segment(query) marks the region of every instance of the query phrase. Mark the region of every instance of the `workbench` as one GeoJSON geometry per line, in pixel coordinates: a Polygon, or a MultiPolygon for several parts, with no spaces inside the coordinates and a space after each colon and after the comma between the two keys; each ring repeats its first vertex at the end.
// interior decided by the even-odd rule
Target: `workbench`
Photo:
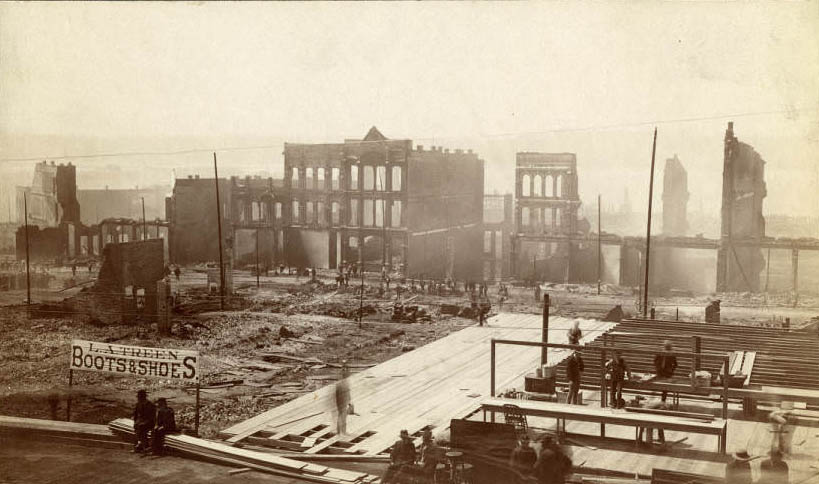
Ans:
{"type": "Polygon", "coordinates": [[[536,417],[555,418],[558,422],[558,429],[560,433],[560,420],[572,420],[635,427],[635,441],[638,441],[639,428],[644,427],[668,430],[714,435],[718,436],[718,453],[725,454],[726,449],[727,427],[727,421],[720,418],[709,420],[685,417],[642,413],[633,413],[598,407],[526,400],[517,400],[497,398],[487,398],[481,401],[482,408],[485,422],[487,412],[504,412],[504,405],[509,404],[517,406],[521,414],[536,417]]]}

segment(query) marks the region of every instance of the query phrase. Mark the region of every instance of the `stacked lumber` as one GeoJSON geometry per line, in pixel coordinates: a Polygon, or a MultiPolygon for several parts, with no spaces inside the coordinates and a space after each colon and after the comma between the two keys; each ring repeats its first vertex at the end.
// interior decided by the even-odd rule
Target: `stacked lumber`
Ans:
{"type": "MultiPolygon", "coordinates": [[[[378,482],[379,477],[360,472],[348,471],[290,459],[268,453],[245,449],[186,435],[167,435],[165,441],[166,447],[191,457],[203,459],[230,466],[249,469],[261,472],[321,483],[334,484],[361,484],[378,482]]],[[[134,439],[133,420],[124,418],[112,421],[109,425],[112,432],[134,439]]]]}
{"type": "Polygon", "coordinates": [[[46,440],[66,443],[107,448],[126,448],[129,446],[111,432],[105,425],[100,425],[58,421],[26,418],[6,416],[0,416],[0,436],[11,438],[22,438],[40,440],[46,440]]]}
{"type": "MultiPolygon", "coordinates": [[[[618,347],[630,347],[660,351],[664,340],[671,340],[676,351],[691,352],[692,336],[701,336],[701,368],[713,375],[719,375],[726,354],[739,350],[745,352],[745,359],[735,359],[731,362],[740,366],[734,370],[750,376],[745,383],[751,385],[773,385],[801,389],[819,390],[819,379],[814,378],[819,371],[819,340],[803,331],[788,331],[781,329],[674,321],[633,319],[619,322],[613,335],[608,338],[608,345],[613,343],[618,347]]],[[[599,386],[601,366],[598,352],[584,353],[586,370],[583,376],[583,385],[599,386]]],[[[655,373],[652,355],[630,354],[626,350],[624,356],[633,372],[655,373]]],[[[691,359],[679,359],[678,375],[687,375],[691,369],[691,359]]],[[[598,338],[588,345],[596,348],[603,346],[603,338],[598,338]]],[[[565,380],[565,364],[558,372],[559,379],[565,380]]]]}

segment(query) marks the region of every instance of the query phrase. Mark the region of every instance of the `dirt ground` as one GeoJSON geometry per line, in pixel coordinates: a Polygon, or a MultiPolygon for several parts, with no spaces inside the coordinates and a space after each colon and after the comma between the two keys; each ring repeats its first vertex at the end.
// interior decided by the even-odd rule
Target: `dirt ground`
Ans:
{"type": "MultiPolygon", "coordinates": [[[[284,276],[261,277],[258,289],[255,276],[246,272],[236,274],[237,296],[221,311],[218,299],[206,292],[204,273],[188,269],[174,285],[179,294],[171,336],[159,337],[154,327],[138,325],[95,326],[80,315],[66,313],[59,304],[35,305],[31,318],[21,306],[0,307],[0,414],[37,418],[65,419],[70,395],[72,421],[102,424],[131,413],[137,388],[147,388],[151,398],[165,397],[176,411],[179,425],[194,427],[194,388],[166,380],[125,378],[102,373],[74,372],[74,386],[68,387],[69,342],[74,338],[123,344],[200,350],[202,358],[200,435],[213,438],[218,431],[336,380],[344,361],[356,372],[438,339],[468,325],[478,324],[474,319],[448,315],[454,307],[469,308],[469,298],[463,294],[440,296],[404,288],[402,299],[407,306],[418,306],[420,317],[410,324],[391,320],[396,291],[384,295],[377,279],[368,280],[362,302],[358,281],[337,289],[331,273],[312,283],[306,277],[284,276]],[[362,324],[357,322],[360,307],[364,307],[362,324]]],[[[636,315],[639,296],[626,289],[604,285],[600,296],[593,285],[544,285],[543,290],[551,295],[551,314],[567,317],[601,318],[618,303],[627,314],[636,315]]],[[[766,307],[760,295],[723,294],[723,324],[777,324],[785,317],[793,317],[792,325],[804,324],[819,314],[817,301],[804,298],[799,308],[788,307],[786,298],[770,298],[766,307]]],[[[658,318],[702,321],[705,306],[713,297],[654,298],[658,318]]],[[[499,306],[496,287],[490,287],[489,294],[494,302],[492,312],[503,311],[541,313],[541,303],[535,301],[533,288],[510,287],[510,298],[499,306]]]]}

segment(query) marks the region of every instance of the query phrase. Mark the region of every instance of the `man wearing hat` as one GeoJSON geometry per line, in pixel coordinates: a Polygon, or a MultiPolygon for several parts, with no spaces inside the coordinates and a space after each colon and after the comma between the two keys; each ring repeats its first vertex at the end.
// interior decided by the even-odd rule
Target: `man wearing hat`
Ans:
{"type": "MultiPolygon", "coordinates": [[[[663,347],[663,351],[655,355],[654,360],[654,364],[657,378],[672,378],[675,371],[678,365],[676,357],[672,354],[673,348],[670,341],[666,340],[663,347]]],[[[665,403],[667,396],[667,391],[662,391],[661,400],[665,403]]]]}
{"type": "Polygon", "coordinates": [[[137,402],[133,413],[134,429],[137,441],[134,450],[136,452],[141,452],[148,449],[149,445],[148,434],[150,430],[154,428],[155,423],[156,411],[155,405],[147,399],[147,391],[142,389],[137,392],[137,402]]]}
{"type": "Polygon", "coordinates": [[[726,465],[725,472],[725,477],[726,483],[737,484],[753,484],[750,463],[751,457],[745,449],[740,449],[733,454],[730,462],[726,465]]]}
{"type": "Polygon", "coordinates": [[[174,410],[167,406],[167,401],[164,397],[157,400],[156,421],[153,433],[153,453],[156,455],[162,455],[164,448],[164,439],[166,434],[176,432],[176,426],[174,410]]]}
{"type": "Polygon", "coordinates": [[[579,404],[579,400],[578,396],[580,387],[582,374],[585,370],[584,363],[579,351],[574,351],[568,361],[566,368],[567,378],[570,383],[569,391],[567,401],[568,404],[579,404]]]}
{"type": "Polygon", "coordinates": [[[510,467],[524,476],[532,474],[538,455],[534,448],[530,447],[530,440],[528,435],[524,434],[519,441],[517,446],[512,452],[510,458],[510,467]]]}
{"type": "Polygon", "coordinates": [[[385,484],[396,482],[400,482],[400,477],[402,472],[406,472],[404,467],[413,465],[416,460],[416,451],[415,446],[410,437],[408,431],[404,429],[400,431],[400,438],[394,444],[391,449],[390,456],[391,461],[386,473],[382,481],[385,484]]]}

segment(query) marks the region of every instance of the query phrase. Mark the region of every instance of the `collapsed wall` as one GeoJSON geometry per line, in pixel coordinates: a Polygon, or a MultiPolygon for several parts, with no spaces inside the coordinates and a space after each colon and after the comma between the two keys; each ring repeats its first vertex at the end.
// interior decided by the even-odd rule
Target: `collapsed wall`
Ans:
{"type": "Polygon", "coordinates": [[[116,324],[140,321],[155,321],[157,312],[157,283],[165,278],[164,248],[162,239],[149,239],[151,240],[120,243],[108,243],[103,249],[103,261],[96,284],[89,289],[80,293],[72,302],[73,310],[94,320],[107,324],[116,324]]]}

